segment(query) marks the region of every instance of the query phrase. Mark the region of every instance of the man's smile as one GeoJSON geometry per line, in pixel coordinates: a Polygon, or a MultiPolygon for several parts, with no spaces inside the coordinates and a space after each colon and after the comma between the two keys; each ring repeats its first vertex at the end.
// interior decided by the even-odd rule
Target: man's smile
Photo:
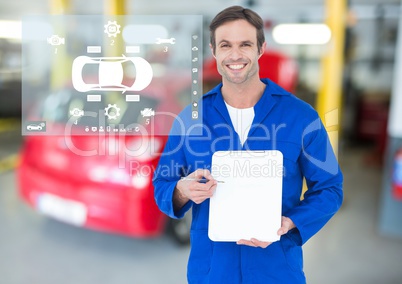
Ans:
{"type": "Polygon", "coordinates": [[[244,68],[247,64],[243,63],[244,64],[239,64],[239,63],[237,64],[228,64],[226,65],[229,69],[234,70],[240,70],[244,68]]]}

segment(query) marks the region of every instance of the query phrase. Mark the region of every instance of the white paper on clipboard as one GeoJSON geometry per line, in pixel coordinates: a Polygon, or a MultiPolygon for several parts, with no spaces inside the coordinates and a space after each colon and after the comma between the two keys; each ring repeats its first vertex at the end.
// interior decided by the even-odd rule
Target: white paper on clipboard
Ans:
{"type": "Polygon", "coordinates": [[[208,236],[213,241],[235,241],[254,238],[263,241],[273,242],[279,240],[277,232],[281,225],[282,195],[283,163],[283,156],[281,152],[276,150],[266,151],[221,151],[215,152],[212,158],[211,174],[214,178],[225,183],[218,183],[215,193],[210,199],[209,220],[208,236]]]}

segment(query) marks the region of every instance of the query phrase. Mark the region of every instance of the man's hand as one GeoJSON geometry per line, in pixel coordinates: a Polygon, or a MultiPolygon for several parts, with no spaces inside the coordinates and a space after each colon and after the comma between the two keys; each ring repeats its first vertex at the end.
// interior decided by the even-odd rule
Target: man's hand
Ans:
{"type": "Polygon", "coordinates": [[[248,240],[242,239],[238,241],[237,242],[238,245],[245,245],[254,247],[258,247],[265,248],[269,246],[272,242],[266,242],[260,241],[254,238],[250,239],[252,240],[248,240]]]}
{"type": "Polygon", "coordinates": [[[199,169],[177,182],[173,197],[173,201],[175,208],[175,210],[179,210],[181,208],[190,200],[197,204],[201,203],[208,198],[212,197],[215,191],[217,183],[215,179],[212,176],[209,170],[205,169],[199,169]],[[198,182],[203,178],[209,181],[202,183],[198,182]]]}
{"type": "Polygon", "coordinates": [[[287,217],[283,216],[282,215],[281,223],[281,227],[278,231],[277,234],[280,236],[285,234],[292,229],[295,228],[295,225],[291,219],[287,217]]]}
{"type": "MultiPolygon", "coordinates": [[[[280,236],[285,234],[290,230],[296,227],[295,226],[295,225],[291,219],[287,217],[283,216],[282,215],[281,223],[281,227],[278,231],[277,234],[280,236]]],[[[238,245],[246,245],[254,247],[258,247],[265,248],[269,246],[272,242],[264,242],[253,238],[250,240],[246,240],[242,239],[237,242],[238,245]]]]}

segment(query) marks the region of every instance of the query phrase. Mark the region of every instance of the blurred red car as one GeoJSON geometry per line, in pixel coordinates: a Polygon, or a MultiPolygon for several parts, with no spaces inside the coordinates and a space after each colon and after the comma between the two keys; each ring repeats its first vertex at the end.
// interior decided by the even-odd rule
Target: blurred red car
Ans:
{"type": "MultiPolygon", "coordinates": [[[[152,237],[159,236],[168,228],[179,243],[189,243],[189,230],[191,215],[183,220],[171,220],[158,209],[154,200],[152,181],[153,171],[156,167],[167,136],[148,135],[134,136],[110,133],[101,135],[97,133],[89,136],[70,135],[48,136],[42,135],[26,136],[21,152],[21,161],[17,173],[20,196],[29,204],[43,214],[67,223],[102,231],[122,234],[137,237],[152,237]]],[[[145,119],[157,112],[179,112],[187,97],[191,97],[190,86],[182,83],[169,84],[169,78],[157,80],[142,93],[140,102],[126,103],[121,93],[116,94],[123,98],[119,102],[120,110],[118,122],[110,121],[116,124],[144,123],[145,119]]],[[[86,96],[69,87],[47,97],[36,111],[46,118],[50,118],[54,123],[47,123],[47,128],[65,127],[60,122],[65,122],[74,112],[78,115],[77,108],[97,113],[110,105],[105,98],[103,102],[86,102],[86,96]]],[[[93,117],[80,115],[80,125],[94,125],[93,117]]],[[[163,129],[166,134],[169,130],[171,121],[164,119],[155,124],[163,129]]]]}

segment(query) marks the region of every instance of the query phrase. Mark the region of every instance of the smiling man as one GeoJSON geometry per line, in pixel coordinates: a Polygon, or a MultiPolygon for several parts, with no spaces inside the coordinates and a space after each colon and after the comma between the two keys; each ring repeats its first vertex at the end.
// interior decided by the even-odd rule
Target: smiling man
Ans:
{"type": "Polygon", "coordinates": [[[266,43],[260,45],[257,40],[256,28],[250,23],[245,20],[236,20],[232,21],[226,22],[219,26],[211,26],[212,32],[211,42],[210,46],[217,61],[218,71],[223,76],[222,80],[227,82],[228,85],[234,84],[238,86],[241,84],[246,84],[242,88],[254,84],[263,85],[259,78],[258,73],[259,71],[258,60],[264,51],[266,43]]]}
{"type": "MultiPolygon", "coordinates": [[[[202,134],[197,136],[190,135],[194,125],[180,132],[175,129],[185,126],[191,111],[191,106],[187,108],[177,117],[154,176],[155,198],[160,209],[173,218],[181,218],[192,206],[191,249],[188,265],[188,283],[286,283],[305,283],[302,256],[302,245],[318,232],[337,211],[341,205],[343,197],[342,187],[343,177],[329,142],[328,136],[315,110],[270,80],[260,78],[258,60],[264,52],[266,46],[262,19],[254,11],[238,6],[234,6],[221,11],[210,23],[210,46],[213,55],[216,59],[218,71],[222,76],[222,83],[204,95],[200,102],[203,106],[202,134]],[[282,152],[284,159],[282,199],[282,224],[277,233],[281,240],[272,243],[251,239],[234,242],[212,242],[208,236],[209,200],[218,185],[211,173],[212,155],[217,151],[229,150],[277,150],[282,152]],[[305,178],[308,189],[301,202],[303,178],[305,178]],[[201,178],[208,182],[200,183],[201,178]]],[[[243,204],[237,204],[240,211],[243,204]]]]}

